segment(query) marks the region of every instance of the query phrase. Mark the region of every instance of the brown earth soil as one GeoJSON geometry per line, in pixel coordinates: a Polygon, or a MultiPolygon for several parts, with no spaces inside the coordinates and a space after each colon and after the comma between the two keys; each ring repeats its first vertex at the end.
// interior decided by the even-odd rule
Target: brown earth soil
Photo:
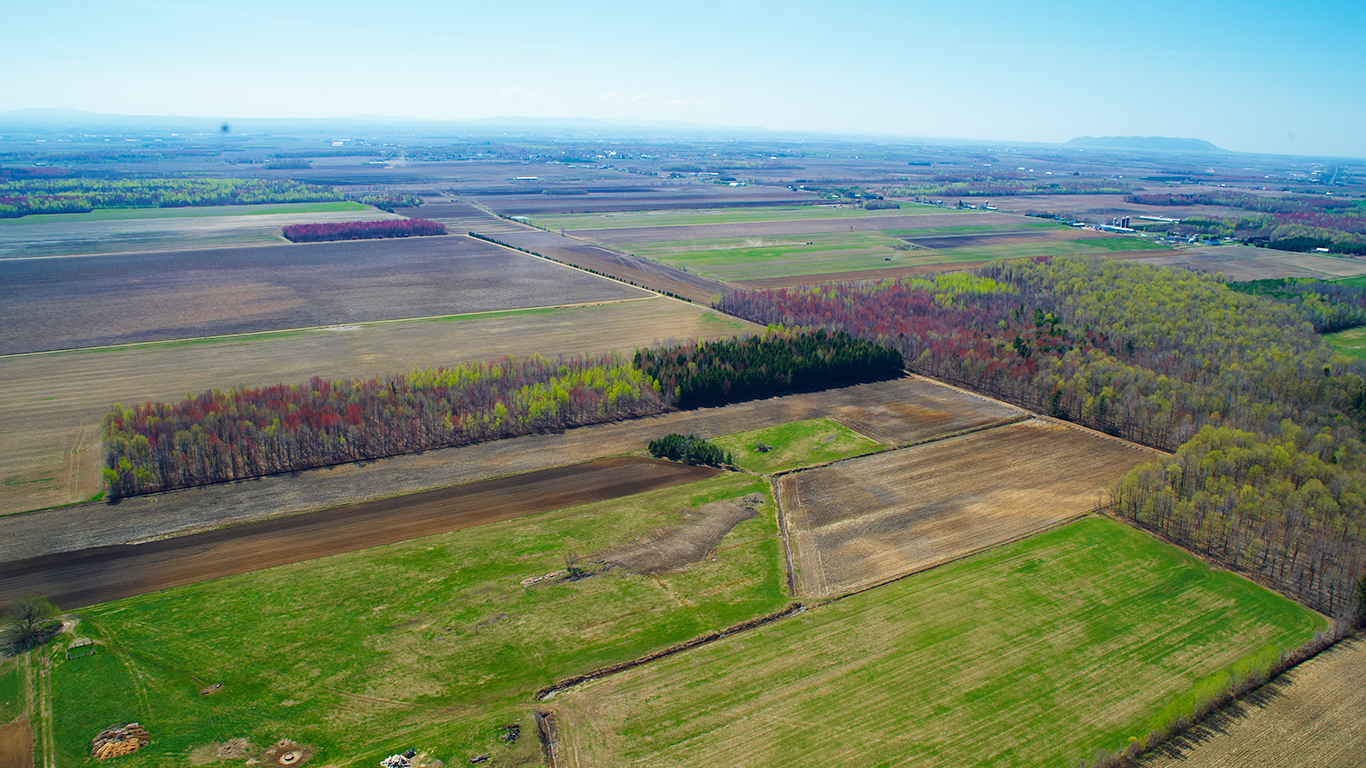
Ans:
{"type": "MultiPolygon", "coordinates": [[[[555,466],[567,463],[643,450],[649,441],[672,432],[708,437],[828,416],[884,444],[898,445],[995,422],[1021,414],[1020,409],[919,377],[908,378],[630,420],[316,470],[126,499],[117,504],[90,503],[0,517],[0,562],[156,538],[263,519],[555,466]]],[[[6,439],[0,423],[0,440],[6,439]]]]}
{"type": "Polygon", "coordinates": [[[711,278],[680,270],[669,265],[612,250],[578,239],[536,229],[528,226],[524,231],[491,235],[497,240],[585,269],[590,269],[660,291],[674,294],[705,305],[717,297],[733,290],[728,284],[711,278]]]}
{"type": "Polygon", "coordinates": [[[597,555],[594,559],[639,573],[653,574],[678,570],[700,560],[713,550],[730,531],[741,522],[754,516],[764,500],[755,494],[740,500],[724,500],[685,510],[677,527],[656,532],[654,536],[597,555]]]}
{"type": "Polygon", "coordinates": [[[1366,640],[1358,638],[1345,641],[1218,712],[1199,727],[1167,743],[1139,764],[1145,768],[1353,768],[1363,765],[1366,741],[1366,640]]]}
{"type": "Polygon", "coordinates": [[[615,349],[625,351],[671,340],[709,339],[762,330],[753,324],[668,298],[655,298],[544,310],[320,328],[289,333],[231,337],[207,343],[177,343],[0,358],[0,515],[89,499],[102,488],[99,423],[113,402],[131,405],[148,401],[173,401],[214,387],[304,382],[315,375],[327,380],[367,378],[502,356],[538,353],[550,357],[594,354],[615,349]]]}
{"type": "Polygon", "coordinates": [[[16,561],[0,567],[0,606],[26,594],[42,594],[65,608],[75,608],[157,590],[455,530],[694,481],[718,474],[718,470],[643,458],[617,457],[402,496],[134,545],[112,546],[16,561]]]}
{"type": "Polygon", "coordinates": [[[800,594],[815,597],[830,597],[855,591],[1047,528],[1098,508],[1105,486],[1132,467],[1157,456],[1157,452],[1096,433],[1039,419],[1030,420],[784,476],[778,483],[800,577],[800,594]]]}
{"type": "Polygon", "coordinates": [[[645,297],[639,289],[461,235],[407,238],[43,259],[0,259],[0,353],[7,354],[205,336],[645,297]]]}
{"type": "Polygon", "coordinates": [[[1099,232],[1067,228],[1063,229],[1033,230],[992,232],[956,235],[940,235],[921,237],[912,235],[901,237],[906,241],[927,249],[947,249],[967,247],[1014,245],[1027,245],[1045,240],[1052,242],[1068,242],[1092,239],[1103,239],[1107,237],[1099,232]]]}
{"type": "Polygon", "coordinates": [[[32,735],[27,718],[20,718],[0,726],[0,768],[33,768],[33,754],[32,735]]]}

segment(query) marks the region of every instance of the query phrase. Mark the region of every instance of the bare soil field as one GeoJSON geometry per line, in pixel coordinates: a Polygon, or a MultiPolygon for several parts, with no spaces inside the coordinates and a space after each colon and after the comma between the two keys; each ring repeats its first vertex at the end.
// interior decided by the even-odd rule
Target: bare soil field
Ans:
{"type": "Polygon", "coordinates": [[[0,260],[0,354],[4,354],[237,333],[641,297],[647,295],[638,289],[460,235],[64,258],[0,260]]]}
{"type": "Polygon", "coordinates": [[[1242,245],[1221,245],[1217,246],[1184,246],[1174,255],[1138,259],[1142,262],[1165,267],[1180,267],[1203,273],[1222,273],[1231,280],[1239,281],[1288,277],[1300,277],[1328,279],[1366,275],[1366,260],[1281,251],[1242,245]]]}
{"type": "Polygon", "coordinates": [[[1139,764],[1145,768],[1353,768],[1361,765],[1366,749],[1366,730],[1363,726],[1363,715],[1366,711],[1366,641],[1355,637],[1339,644],[1223,709],[1199,727],[1171,741],[1139,764]]]}
{"type": "Polygon", "coordinates": [[[469,194],[499,214],[537,216],[535,215],[651,210],[785,205],[819,202],[818,198],[810,192],[795,192],[782,187],[745,186],[737,187],[683,180],[648,182],[636,180],[635,185],[610,189],[567,188],[559,195],[555,189],[545,190],[539,185],[525,190],[509,190],[512,194],[488,194],[457,187],[451,190],[458,194],[469,194]]]}
{"type": "Polygon", "coordinates": [[[924,229],[948,227],[1008,227],[1013,224],[1037,224],[1038,221],[994,213],[945,211],[941,213],[906,215],[873,215],[862,217],[821,218],[758,222],[740,222],[654,227],[635,227],[575,231],[574,235],[605,244],[666,242],[755,237],[791,236],[806,234],[924,229]]]}
{"type": "Polygon", "coordinates": [[[649,441],[673,432],[709,437],[827,416],[886,445],[898,445],[996,422],[1022,413],[1016,408],[915,376],[895,380],[616,422],[301,472],[125,499],[116,504],[93,502],[0,517],[0,562],[109,545],[129,543],[310,511],[322,508],[559,466],[574,462],[644,450],[649,441]]]}
{"type": "Polygon", "coordinates": [[[721,470],[640,457],[616,457],[473,483],[145,543],[107,547],[22,560],[0,567],[0,605],[6,605],[27,594],[41,594],[67,610],[176,586],[322,557],[629,495],[713,477],[721,470]]]}
{"type": "Polygon", "coordinates": [[[584,269],[590,269],[657,290],[680,296],[701,304],[708,304],[717,296],[733,290],[728,284],[708,277],[683,271],[666,264],[597,246],[577,239],[524,226],[521,231],[493,235],[496,239],[584,269]]]}
{"type": "Polygon", "coordinates": [[[446,318],[325,327],[310,330],[27,355],[0,358],[0,514],[86,500],[102,489],[99,424],[111,404],[179,400],[188,392],[201,392],[215,387],[303,382],[316,375],[329,380],[363,378],[511,355],[573,356],[636,348],[676,340],[725,337],[762,330],[757,326],[710,310],[659,296],[611,303],[542,310],[523,310],[446,318]]]}
{"type": "MultiPolygon", "coordinates": [[[[170,210],[175,212],[193,210],[203,215],[109,220],[79,220],[67,221],[49,216],[32,220],[28,217],[0,222],[0,259],[155,251],[181,251],[192,248],[228,247],[288,244],[280,234],[283,227],[291,224],[396,219],[404,217],[366,206],[361,210],[258,214],[223,212],[221,207],[170,210]]],[[[248,206],[271,211],[284,206],[248,206]]]]}
{"type": "Polygon", "coordinates": [[[1157,455],[1148,449],[1091,432],[1039,419],[1031,420],[783,476],[779,487],[797,562],[801,595],[830,597],[855,591],[1059,524],[1098,507],[1104,487],[1132,467],[1157,455]]]}
{"type": "Polygon", "coordinates": [[[32,768],[33,762],[32,736],[28,719],[22,718],[0,725],[0,765],[4,768],[32,768]]]}

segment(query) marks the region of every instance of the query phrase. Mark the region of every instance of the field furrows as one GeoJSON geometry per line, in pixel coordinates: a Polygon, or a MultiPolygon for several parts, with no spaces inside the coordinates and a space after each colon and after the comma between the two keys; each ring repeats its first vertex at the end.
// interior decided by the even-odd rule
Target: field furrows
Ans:
{"type": "Polygon", "coordinates": [[[100,490],[99,424],[110,405],[172,400],[216,387],[303,382],[316,375],[328,380],[364,378],[511,355],[581,356],[616,349],[626,351],[674,339],[713,338],[760,330],[752,324],[669,299],[655,297],[600,305],[334,327],[278,334],[232,337],[206,342],[169,343],[111,349],[7,357],[0,362],[0,514],[88,499],[100,490]]]}
{"type": "Polygon", "coordinates": [[[691,433],[706,437],[828,416],[886,444],[900,444],[997,421],[1020,413],[1017,409],[915,377],[896,380],[603,424],[373,461],[122,500],[118,505],[95,503],[0,518],[0,562],[51,553],[146,540],[161,536],[303,512],[323,507],[462,483],[644,449],[648,442],[670,432],[691,433]]]}
{"type": "Polygon", "coordinates": [[[1148,449],[1036,419],[783,476],[779,483],[799,576],[799,595],[831,598],[911,573],[1057,524],[1098,508],[1105,486],[1136,465],[1157,455],[1148,449]]]}
{"type": "Polygon", "coordinates": [[[648,491],[716,476],[719,470],[645,458],[617,457],[380,500],[136,545],[107,547],[13,562],[0,569],[0,606],[29,594],[41,594],[66,608],[81,607],[176,586],[342,553],[648,491]]]}
{"type": "Polygon", "coordinates": [[[1361,765],[1366,749],[1366,730],[1363,726],[1363,715],[1366,711],[1366,640],[1348,639],[1216,713],[1204,724],[1170,742],[1140,764],[1145,768],[1351,768],[1361,765]]]}
{"type": "Polygon", "coordinates": [[[0,260],[0,353],[6,354],[180,338],[632,298],[647,295],[639,289],[460,235],[304,244],[262,247],[28,260],[0,260]]]}

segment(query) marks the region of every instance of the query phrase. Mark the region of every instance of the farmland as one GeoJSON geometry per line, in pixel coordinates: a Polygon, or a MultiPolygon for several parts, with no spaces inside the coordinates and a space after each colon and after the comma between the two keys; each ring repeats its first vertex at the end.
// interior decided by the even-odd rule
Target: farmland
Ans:
{"type": "MultiPolygon", "coordinates": [[[[117,505],[91,503],[21,515],[0,516],[0,562],[91,547],[139,541],[361,501],[643,450],[649,441],[672,432],[710,437],[827,416],[885,444],[900,444],[993,422],[1018,414],[1016,409],[911,376],[903,379],[695,410],[395,457],[373,462],[347,464],[290,475],[278,475],[242,483],[221,484],[154,496],[125,499],[117,505]]],[[[56,407],[44,412],[53,420],[64,418],[56,407]]],[[[73,426],[68,433],[92,435],[73,426]]],[[[14,484],[16,497],[26,486],[14,484]]]]}
{"type": "Polygon", "coordinates": [[[781,477],[779,487],[794,544],[801,594],[813,597],[836,596],[942,563],[993,545],[1044,529],[1099,507],[1105,486],[1139,463],[1152,459],[1156,454],[1098,434],[1042,420],[1032,419],[781,477]]]}
{"type": "Polygon", "coordinates": [[[189,208],[123,209],[96,210],[89,213],[37,214],[17,219],[0,219],[0,258],[8,258],[107,254],[140,251],[179,251],[189,249],[284,244],[280,229],[291,224],[351,220],[360,216],[377,219],[398,219],[395,215],[353,202],[328,202],[189,208]]]}
{"type": "Polygon", "coordinates": [[[78,633],[102,642],[96,655],[71,661],[55,650],[51,673],[58,764],[79,763],[87,752],[89,735],[112,722],[140,721],[155,736],[152,747],[120,762],[134,766],[183,762],[232,738],[245,738],[259,748],[287,738],[306,746],[319,764],[371,763],[412,746],[450,764],[460,764],[473,754],[496,753],[499,765],[528,765],[540,761],[527,695],[540,686],[773,611],[784,605],[772,502],[762,481],[739,474],[683,486],[164,591],[83,610],[78,633]],[[649,574],[602,566],[600,558],[631,541],[683,535],[737,504],[749,505],[727,529],[715,556],[649,574]],[[524,737],[511,747],[497,742],[499,724],[520,722],[524,737]],[[564,579],[565,554],[576,551],[588,578],[564,579]],[[521,582],[558,571],[560,576],[525,586],[521,582]]]}
{"type": "MultiPolygon", "coordinates": [[[[634,217],[649,225],[576,230],[572,234],[625,252],[726,281],[772,281],[777,278],[853,276],[862,271],[895,269],[907,272],[1009,258],[1074,253],[1123,254],[1153,250],[1157,247],[1147,241],[1078,230],[1052,222],[989,213],[956,211],[916,205],[906,209],[798,218],[800,212],[781,208],[770,218],[734,214],[685,220],[680,214],[662,214],[658,224],[649,216],[634,217]]],[[[584,221],[590,226],[598,222],[595,216],[584,221]]]]}
{"type": "Polygon", "coordinates": [[[8,357],[0,367],[0,514],[87,499],[101,490],[98,424],[112,403],[134,404],[150,400],[173,400],[227,383],[254,386],[303,381],[315,375],[328,380],[363,378],[402,372],[421,366],[440,366],[512,355],[576,356],[646,346],[674,339],[713,338],[755,331],[756,326],[663,297],[566,308],[522,310],[394,322],[368,323],[301,330],[8,357]]]}
{"type": "Polygon", "coordinates": [[[1355,639],[1343,642],[1220,711],[1207,723],[1167,744],[1139,764],[1145,768],[1346,768],[1358,765],[1366,742],[1366,731],[1359,726],[1366,699],[1366,642],[1355,639]]]}
{"type": "Polygon", "coordinates": [[[1359,327],[1327,334],[1323,337],[1338,351],[1348,356],[1360,359],[1366,359],[1366,328],[1359,327]]]}
{"type": "Polygon", "coordinates": [[[1300,606],[1113,521],[1091,518],[969,558],[650,665],[582,685],[551,699],[564,740],[559,749],[569,765],[697,765],[723,754],[730,765],[1060,765],[1090,757],[1097,747],[1121,748],[1129,737],[1145,737],[1197,696],[1311,638],[1326,622],[1300,606]]]}
{"type": "Polygon", "coordinates": [[[739,467],[748,471],[763,474],[812,465],[875,451],[883,447],[878,442],[862,435],[829,418],[820,418],[793,422],[777,426],[726,435],[712,440],[717,446],[732,453],[739,467]]]}
{"type": "Polygon", "coordinates": [[[0,260],[0,354],[294,328],[643,297],[645,291],[463,236],[377,240],[52,259],[0,260]]]}

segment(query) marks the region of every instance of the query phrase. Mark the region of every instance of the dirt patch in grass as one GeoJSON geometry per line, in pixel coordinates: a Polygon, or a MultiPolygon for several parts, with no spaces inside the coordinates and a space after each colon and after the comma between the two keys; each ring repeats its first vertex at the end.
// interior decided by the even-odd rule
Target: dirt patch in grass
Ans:
{"type": "Polygon", "coordinates": [[[713,550],[736,525],[755,516],[764,499],[754,494],[742,498],[725,500],[683,510],[677,527],[656,532],[652,536],[600,554],[594,559],[638,573],[651,574],[680,570],[700,560],[713,550]]]}
{"type": "Polygon", "coordinates": [[[7,768],[32,768],[33,764],[32,734],[27,718],[20,718],[0,726],[0,766],[7,768]]]}
{"type": "Polygon", "coordinates": [[[1055,525],[1096,508],[1106,485],[1134,465],[1154,458],[1156,452],[1083,430],[1035,419],[896,451],[888,452],[781,477],[779,488],[795,548],[801,594],[816,597],[838,596],[1055,525]]]}

